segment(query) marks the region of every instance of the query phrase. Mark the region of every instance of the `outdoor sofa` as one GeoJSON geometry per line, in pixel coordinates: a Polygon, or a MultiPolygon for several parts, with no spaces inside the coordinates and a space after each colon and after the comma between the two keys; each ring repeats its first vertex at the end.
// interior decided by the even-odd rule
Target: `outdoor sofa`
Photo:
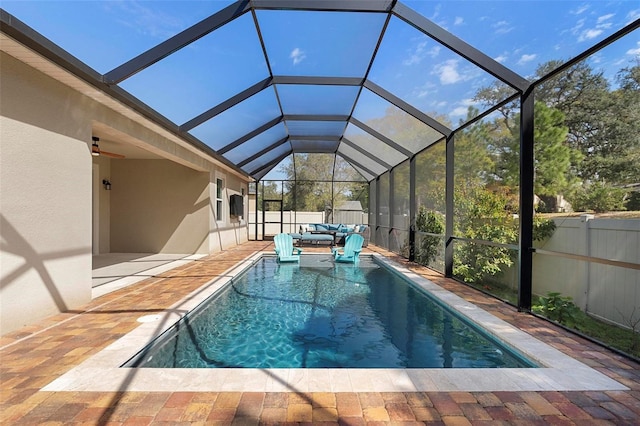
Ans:
{"type": "Polygon", "coordinates": [[[317,224],[301,225],[298,233],[290,233],[293,239],[297,241],[299,246],[305,243],[316,244],[328,242],[331,247],[335,244],[344,244],[345,237],[353,233],[358,233],[362,235],[364,239],[363,247],[367,246],[370,239],[370,229],[368,225],[355,225],[333,224],[321,223],[323,224],[317,224]]]}

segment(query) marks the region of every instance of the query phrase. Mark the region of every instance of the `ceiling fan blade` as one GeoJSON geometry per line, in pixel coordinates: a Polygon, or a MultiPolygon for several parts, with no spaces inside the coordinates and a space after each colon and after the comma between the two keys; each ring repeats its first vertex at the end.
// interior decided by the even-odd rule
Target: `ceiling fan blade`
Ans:
{"type": "Polygon", "coordinates": [[[103,155],[109,157],[121,159],[123,159],[126,157],[123,155],[106,151],[100,150],[100,155],[103,155]]]}

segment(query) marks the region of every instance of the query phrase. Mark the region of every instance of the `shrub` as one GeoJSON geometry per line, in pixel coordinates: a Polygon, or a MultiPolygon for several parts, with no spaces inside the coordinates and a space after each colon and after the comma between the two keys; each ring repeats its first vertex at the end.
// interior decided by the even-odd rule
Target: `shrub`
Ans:
{"type": "Polygon", "coordinates": [[[549,319],[570,327],[576,327],[576,317],[581,311],[573,302],[571,297],[563,296],[558,292],[548,292],[546,297],[540,297],[538,303],[532,307],[532,311],[548,318],[549,319]]]}
{"type": "Polygon", "coordinates": [[[542,241],[547,239],[551,237],[554,232],[556,228],[556,224],[553,220],[549,219],[536,215],[533,221],[533,237],[535,241],[542,241]]]}
{"type": "Polygon", "coordinates": [[[571,203],[575,211],[593,211],[597,213],[625,210],[624,206],[626,191],[622,189],[603,182],[597,182],[584,187],[575,194],[575,198],[571,203]]]}
{"type": "MultiPolygon", "coordinates": [[[[456,224],[455,234],[469,239],[486,241],[505,244],[514,244],[518,238],[517,221],[514,221],[512,214],[512,199],[506,192],[494,191],[484,187],[473,187],[456,197],[460,201],[456,207],[456,217],[460,217],[456,224]]],[[[468,283],[483,284],[502,272],[503,267],[508,267],[512,265],[516,255],[515,251],[508,248],[470,242],[466,243],[457,242],[454,246],[454,275],[468,283]]]]}
{"type": "Polygon", "coordinates": [[[626,210],[631,211],[639,211],[640,209],[640,192],[630,192],[628,195],[627,199],[625,201],[625,206],[626,210]]]}
{"type": "MultiPolygon", "coordinates": [[[[416,262],[423,265],[427,266],[434,262],[442,248],[442,238],[437,236],[429,235],[421,235],[419,243],[416,248],[416,262]]],[[[424,206],[420,206],[416,219],[416,230],[418,231],[441,235],[444,234],[445,227],[444,218],[440,213],[432,210],[427,210],[424,206]]]]}

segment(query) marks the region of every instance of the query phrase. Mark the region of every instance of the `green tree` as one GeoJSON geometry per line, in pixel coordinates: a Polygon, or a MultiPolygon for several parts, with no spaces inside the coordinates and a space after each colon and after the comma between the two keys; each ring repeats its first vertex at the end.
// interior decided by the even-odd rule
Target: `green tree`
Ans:
{"type": "MultiPolygon", "coordinates": [[[[614,188],[637,182],[640,174],[640,66],[637,62],[632,66],[621,69],[617,77],[618,88],[613,91],[602,72],[595,72],[587,62],[583,61],[548,79],[536,86],[535,95],[536,103],[535,116],[536,194],[541,195],[553,195],[564,192],[569,201],[580,203],[575,197],[585,198],[584,191],[591,187],[592,183],[603,180],[614,188]],[[565,141],[560,145],[561,129],[566,129],[565,141]],[[584,188],[577,192],[571,188],[584,188]],[[561,111],[563,117],[554,112],[561,111]],[[539,106],[546,105],[547,111],[539,106]]],[[[494,126],[508,129],[511,134],[511,139],[495,139],[497,163],[496,175],[498,179],[513,187],[518,165],[518,155],[515,144],[518,134],[518,102],[512,102],[499,109],[501,117],[494,120],[494,126]]],[[[479,90],[474,99],[488,105],[493,105],[513,93],[512,89],[500,83],[479,90]]],[[[542,78],[562,64],[562,61],[550,61],[539,66],[535,78],[542,78]]]]}
{"type": "Polygon", "coordinates": [[[600,100],[599,111],[590,121],[593,135],[591,142],[586,148],[585,157],[581,167],[582,176],[589,180],[604,180],[618,186],[627,184],[638,183],[640,174],[640,66],[621,69],[616,78],[620,88],[607,94],[600,100]]]}
{"type": "MultiPolygon", "coordinates": [[[[438,255],[444,247],[442,237],[431,235],[420,235],[417,239],[418,242],[415,253],[415,259],[417,263],[427,266],[431,264],[435,261],[438,255]]],[[[416,219],[416,230],[422,232],[432,234],[443,235],[445,231],[445,224],[443,215],[437,212],[431,210],[427,210],[424,206],[420,206],[416,219]]]]}
{"type": "MultiPolygon", "coordinates": [[[[262,209],[263,200],[282,200],[282,189],[281,191],[282,183],[279,181],[264,181],[259,183],[258,188],[258,208],[262,209]]],[[[266,207],[269,208],[269,206],[266,207]]]]}
{"type": "MultiPolygon", "coordinates": [[[[602,72],[595,72],[585,60],[541,84],[536,91],[536,99],[562,111],[565,115],[565,124],[568,128],[567,141],[571,147],[581,152],[581,156],[574,159],[575,174],[579,176],[586,182],[604,179],[614,185],[636,182],[640,171],[640,89],[640,69],[638,65],[621,69],[617,77],[619,88],[613,91],[602,72]]],[[[560,61],[552,61],[538,67],[537,75],[542,76],[559,65],[560,61]]]]}
{"type": "MultiPolygon", "coordinates": [[[[504,128],[489,122],[480,121],[455,134],[454,144],[455,158],[454,164],[456,184],[467,185],[474,187],[479,183],[487,184],[492,181],[492,177],[495,169],[495,157],[492,153],[492,148],[496,145],[496,141],[502,138],[504,134],[504,128]]],[[[468,118],[477,115],[477,109],[470,107],[467,114],[468,118]]]]}
{"type": "Polygon", "coordinates": [[[347,201],[359,201],[365,213],[369,213],[369,201],[370,197],[369,188],[369,184],[366,182],[358,183],[360,182],[347,182],[345,185],[345,197],[347,201]]]}
{"type": "Polygon", "coordinates": [[[446,166],[446,144],[444,140],[433,145],[416,156],[416,192],[415,194],[417,206],[424,206],[426,209],[438,211],[444,214],[445,210],[446,166]]]}
{"type": "Polygon", "coordinates": [[[615,211],[626,210],[624,205],[626,192],[622,189],[600,181],[586,185],[578,191],[577,191],[573,199],[573,206],[576,211],[592,211],[599,213],[610,211],[615,211]]]}
{"type": "MultiPolygon", "coordinates": [[[[426,125],[416,118],[395,107],[386,108],[384,117],[368,120],[366,124],[388,137],[400,145],[414,152],[420,151],[443,137],[440,133],[426,125]]],[[[434,119],[447,124],[447,119],[438,115],[433,115],[434,119]]]]}
{"type": "Polygon", "coordinates": [[[364,211],[368,213],[369,201],[369,188],[365,178],[350,164],[344,159],[338,155],[336,155],[334,179],[334,208],[339,207],[341,202],[346,201],[360,201],[364,211]]]}
{"type": "MultiPolygon", "coordinates": [[[[468,186],[472,187],[480,184],[484,185],[491,182],[495,165],[489,147],[495,145],[494,141],[497,136],[497,130],[493,124],[481,121],[461,131],[457,132],[454,139],[455,159],[454,163],[456,185],[468,186]]],[[[416,198],[418,206],[424,206],[430,210],[434,210],[445,213],[446,161],[446,142],[441,140],[416,156],[417,182],[416,198]]],[[[466,121],[478,114],[478,110],[470,107],[468,111],[466,121]]],[[[459,196],[465,196],[462,189],[459,196]]]]}
{"type": "MultiPolygon", "coordinates": [[[[513,244],[517,242],[518,234],[517,223],[510,212],[511,199],[506,191],[493,191],[478,185],[471,188],[465,188],[465,197],[458,197],[459,201],[455,207],[457,216],[455,234],[470,239],[506,244],[513,244]]],[[[515,252],[505,247],[494,246],[471,242],[462,242],[454,244],[454,275],[469,283],[482,284],[491,280],[491,278],[501,273],[503,267],[507,267],[513,264],[515,252]]],[[[461,187],[455,190],[460,191],[461,187]]]]}
{"type": "Polygon", "coordinates": [[[284,183],[284,206],[285,210],[310,211],[330,211],[336,206],[353,197],[358,197],[368,203],[368,196],[362,197],[362,185],[363,177],[348,163],[334,154],[301,153],[294,155],[293,161],[283,162],[278,170],[286,176],[284,183]]]}
{"type": "MultiPolygon", "coordinates": [[[[535,170],[534,192],[540,196],[552,196],[564,193],[576,182],[571,173],[571,167],[572,161],[580,157],[580,153],[570,147],[567,143],[568,128],[564,125],[565,119],[564,114],[559,110],[548,107],[543,102],[535,102],[534,150],[535,170]]],[[[496,174],[502,183],[513,189],[517,189],[519,185],[520,165],[519,159],[520,153],[520,136],[519,113],[514,118],[515,124],[510,130],[510,137],[502,139],[503,144],[496,147],[496,174]]]]}
{"type": "Polygon", "coordinates": [[[324,211],[326,206],[331,205],[332,196],[329,183],[327,191],[327,182],[331,182],[333,175],[334,156],[329,154],[295,154],[291,161],[282,163],[279,170],[286,175],[285,185],[285,210],[311,211],[324,211]]]}

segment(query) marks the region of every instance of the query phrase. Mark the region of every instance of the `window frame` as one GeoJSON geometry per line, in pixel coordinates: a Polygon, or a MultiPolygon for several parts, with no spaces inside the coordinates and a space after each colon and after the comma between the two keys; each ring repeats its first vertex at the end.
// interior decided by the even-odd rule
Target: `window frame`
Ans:
{"type": "Polygon", "coordinates": [[[226,211],[224,203],[224,192],[226,188],[226,176],[216,173],[215,180],[215,187],[216,185],[215,194],[215,204],[216,222],[226,222],[226,216],[225,218],[226,211]]]}

